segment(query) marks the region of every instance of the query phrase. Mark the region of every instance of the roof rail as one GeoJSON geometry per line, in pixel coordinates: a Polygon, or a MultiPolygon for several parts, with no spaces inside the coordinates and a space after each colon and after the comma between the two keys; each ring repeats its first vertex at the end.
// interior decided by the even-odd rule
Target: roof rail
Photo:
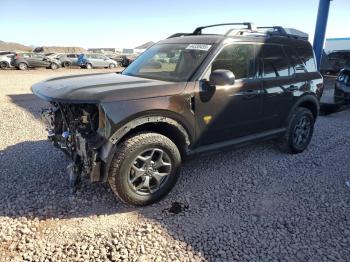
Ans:
{"type": "MultiPolygon", "coordinates": [[[[255,28],[254,24],[249,22],[244,22],[246,23],[230,23],[216,24],[205,26],[200,27],[196,28],[192,34],[193,35],[200,35],[202,34],[202,30],[207,28],[223,26],[234,25],[234,26],[238,25],[242,25],[247,27],[244,29],[252,30],[256,29],[255,28]]],[[[231,28],[230,32],[232,30],[231,28]]]]}
{"type": "Polygon", "coordinates": [[[190,33],[176,33],[168,37],[168,39],[178,37],[193,35],[190,33]]]}
{"type": "Polygon", "coordinates": [[[307,40],[308,40],[308,34],[303,32],[296,29],[290,28],[284,28],[281,26],[273,26],[269,27],[257,27],[257,31],[264,32],[266,35],[271,36],[281,36],[298,39],[307,40]]]}
{"type": "Polygon", "coordinates": [[[308,34],[293,28],[284,28],[281,26],[259,27],[255,27],[253,23],[249,22],[243,23],[227,23],[204,26],[199,27],[194,30],[193,33],[177,33],[170,36],[168,38],[196,35],[202,35],[203,29],[214,27],[225,26],[245,26],[245,28],[232,28],[225,33],[224,36],[229,36],[232,32],[236,32],[235,36],[244,36],[244,35],[272,37],[273,36],[280,36],[304,40],[308,40],[308,34]]]}

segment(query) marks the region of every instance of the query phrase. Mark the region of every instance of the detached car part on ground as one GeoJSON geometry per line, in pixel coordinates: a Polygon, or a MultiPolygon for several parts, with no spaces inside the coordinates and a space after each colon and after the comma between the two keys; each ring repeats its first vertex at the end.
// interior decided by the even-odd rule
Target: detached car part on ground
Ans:
{"type": "Polygon", "coordinates": [[[52,59],[42,54],[32,53],[18,53],[15,58],[14,61],[14,66],[18,69],[22,70],[26,70],[30,68],[36,68],[41,67],[48,68],[54,70],[59,68],[60,66],[60,62],[56,59],[52,59]]]}
{"type": "Polygon", "coordinates": [[[50,102],[53,107],[43,111],[42,117],[46,121],[50,140],[69,155],[72,161],[68,168],[72,184],[82,176],[88,176],[92,182],[108,182],[116,195],[124,202],[135,205],[146,205],[158,201],[168,193],[176,182],[181,162],[189,157],[224,148],[264,139],[279,139],[282,150],[293,153],[300,153],[306,149],[312,137],[314,124],[319,112],[319,100],[323,91],[323,80],[316,68],[312,48],[303,35],[291,35],[282,27],[264,28],[253,28],[252,24],[240,24],[248,27],[236,31],[231,30],[225,35],[206,35],[202,33],[203,27],[197,29],[191,34],[176,34],[184,37],[172,37],[153,46],[136,59],[122,74],[112,73],[57,77],[33,85],[32,90],[34,94],[50,102]]]}

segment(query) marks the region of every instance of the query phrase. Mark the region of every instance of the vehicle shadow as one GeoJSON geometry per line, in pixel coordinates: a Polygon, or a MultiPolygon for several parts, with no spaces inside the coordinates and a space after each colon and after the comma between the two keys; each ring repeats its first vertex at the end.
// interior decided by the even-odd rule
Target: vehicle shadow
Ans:
{"type": "MultiPolygon", "coordinates": [[[[0,151],[0,161],[1,165],[0,176],[2,183],[0,202],[0,216],[6,216],[14,218],[21,217],[44,219],[53,218],[70,218],[85,217],[93,215],[106,215],[134,211],[136,210],[147,217],[158,219],[165,212],[176,214],[186,210],[190,202],[191,188],[187,186],[195,184],[202,171],[203,160],[197,159],[186,162],[181,174],[180,185],[176,187],[170,195],[159,203],[143,208],[135,208],[125,205],[117,200],[107,184],[89,182],[88,178],[84,178],[78,191],[74,194],[69,185],[67,172],[65,167],[69,164],[69,160],[63,152],[55,147],[48,141],[29,141],[16,144],[0,151]]],[[[213,161],[212,168],[218,170],[222,169],[222,157],[211,155],[205,157],[213,161]]],[[[204,177],[201,184],[205,182],[209,186],[204,190],[208,190],[213,186],[210,181],[204,181],[209,177],[204,177]]],[[[210,197],[212,192],[205,193],[210,197]]]]}
{"type": "Polygon", "coordinates": [[[24,109],[28,112],[32,114],[36,119],[40,118],[41,109],[49,106],[49,103],[45,101],[40,99],[36,96],[33,94],[10,94],[12,95],[7,95],[10,99],[12,103],[24,109]]]}
{"type": "MultiPolygon", "coordinates": [[[[228,258],[237,257],[239,261],[249,249],[252,259],[268,248],[267,244],[271,241],[270,237],[283,239],[283,248],[293,244],[292,236],[296,230],[307,230],[317,225],[298,206],[297,200],[310,185],[301,186],[293,178],[302,179],[306,174],[299,170],[301,157],[282,154],[271,142],[264,142],[238,149],[206,156],[184,163],[178,183],[168,197],[156,204],[147,207],[137,208],[126,206],[116,199],[107,185],[91,184],[85,180],[76,194],[72,194],[69,187],[65,167],[69,163],[65,155],[46,141],[29,141],[10,146],[0,152],[0,177],[2,184],[0,195],[0,216],[14,218],[38,219],[42,220],[54,218],[62,219],[95,217],[101,215],[113,216],[119,214],[134,213],[161,226],[175,240],[184,243],[187,247],[209,259],[221,256],[225,251],[228,258]],[[267,155],[277,166],[270,165],[268,171],[263,155],[267,155]],[[250,238],[253,234],[255,239],[250,238]]],[[[309,175],[323,176],[327,182],[329,170],[320,173],[315,169],[315,162],[303,163],[302,170],[309,170],[309,175]]],[[[285,255],[276,251],[273,257],[283,259],[285,255]]],[[[328,186],[321,183],[321,190],[325,190],[328,186]]],[[[333,229],[325,227],[326,234],[333,229]]],[[[322,218],[326,219],[329,214],[325,213],[322,218]]],[[[302,256],[307,260],[307,253],[302,256]]]]}

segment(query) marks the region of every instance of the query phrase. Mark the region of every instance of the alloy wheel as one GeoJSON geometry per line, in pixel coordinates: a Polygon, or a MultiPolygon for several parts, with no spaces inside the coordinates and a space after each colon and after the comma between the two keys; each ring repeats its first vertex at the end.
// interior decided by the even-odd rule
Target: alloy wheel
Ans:
{"type": "Polygon", "coordinates": [[[129,172],[128,182],[130,187],[138,194],[143,195],[148,195],[153,194],[161,188],[165,183],[172,171],[172,166],[169,155],[163,150],[159,148],[152,148],[144,151],[135,158],[131,165],[129,172]]]}
{"type": "Polygon", "coordinates": [[[303,147],[308,141],[310,135],[311,129],[311,123],[310,119],[306,116],[304,116],[300,118],[296,125],[294,129],[293,140],[294,144],[298,147],[303,147]]]}

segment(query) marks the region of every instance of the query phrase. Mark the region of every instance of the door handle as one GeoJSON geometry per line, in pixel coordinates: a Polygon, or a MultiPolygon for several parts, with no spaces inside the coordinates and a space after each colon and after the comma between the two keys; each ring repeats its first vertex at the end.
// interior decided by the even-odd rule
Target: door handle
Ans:
{"type": "Polygon", "coordinates": [[[260,91],[258,90],[246,90],[248,91],[244,91],[243,94],[246,99],[250,99],[255,97],[259,95],[260,93],[260,91]]]}

